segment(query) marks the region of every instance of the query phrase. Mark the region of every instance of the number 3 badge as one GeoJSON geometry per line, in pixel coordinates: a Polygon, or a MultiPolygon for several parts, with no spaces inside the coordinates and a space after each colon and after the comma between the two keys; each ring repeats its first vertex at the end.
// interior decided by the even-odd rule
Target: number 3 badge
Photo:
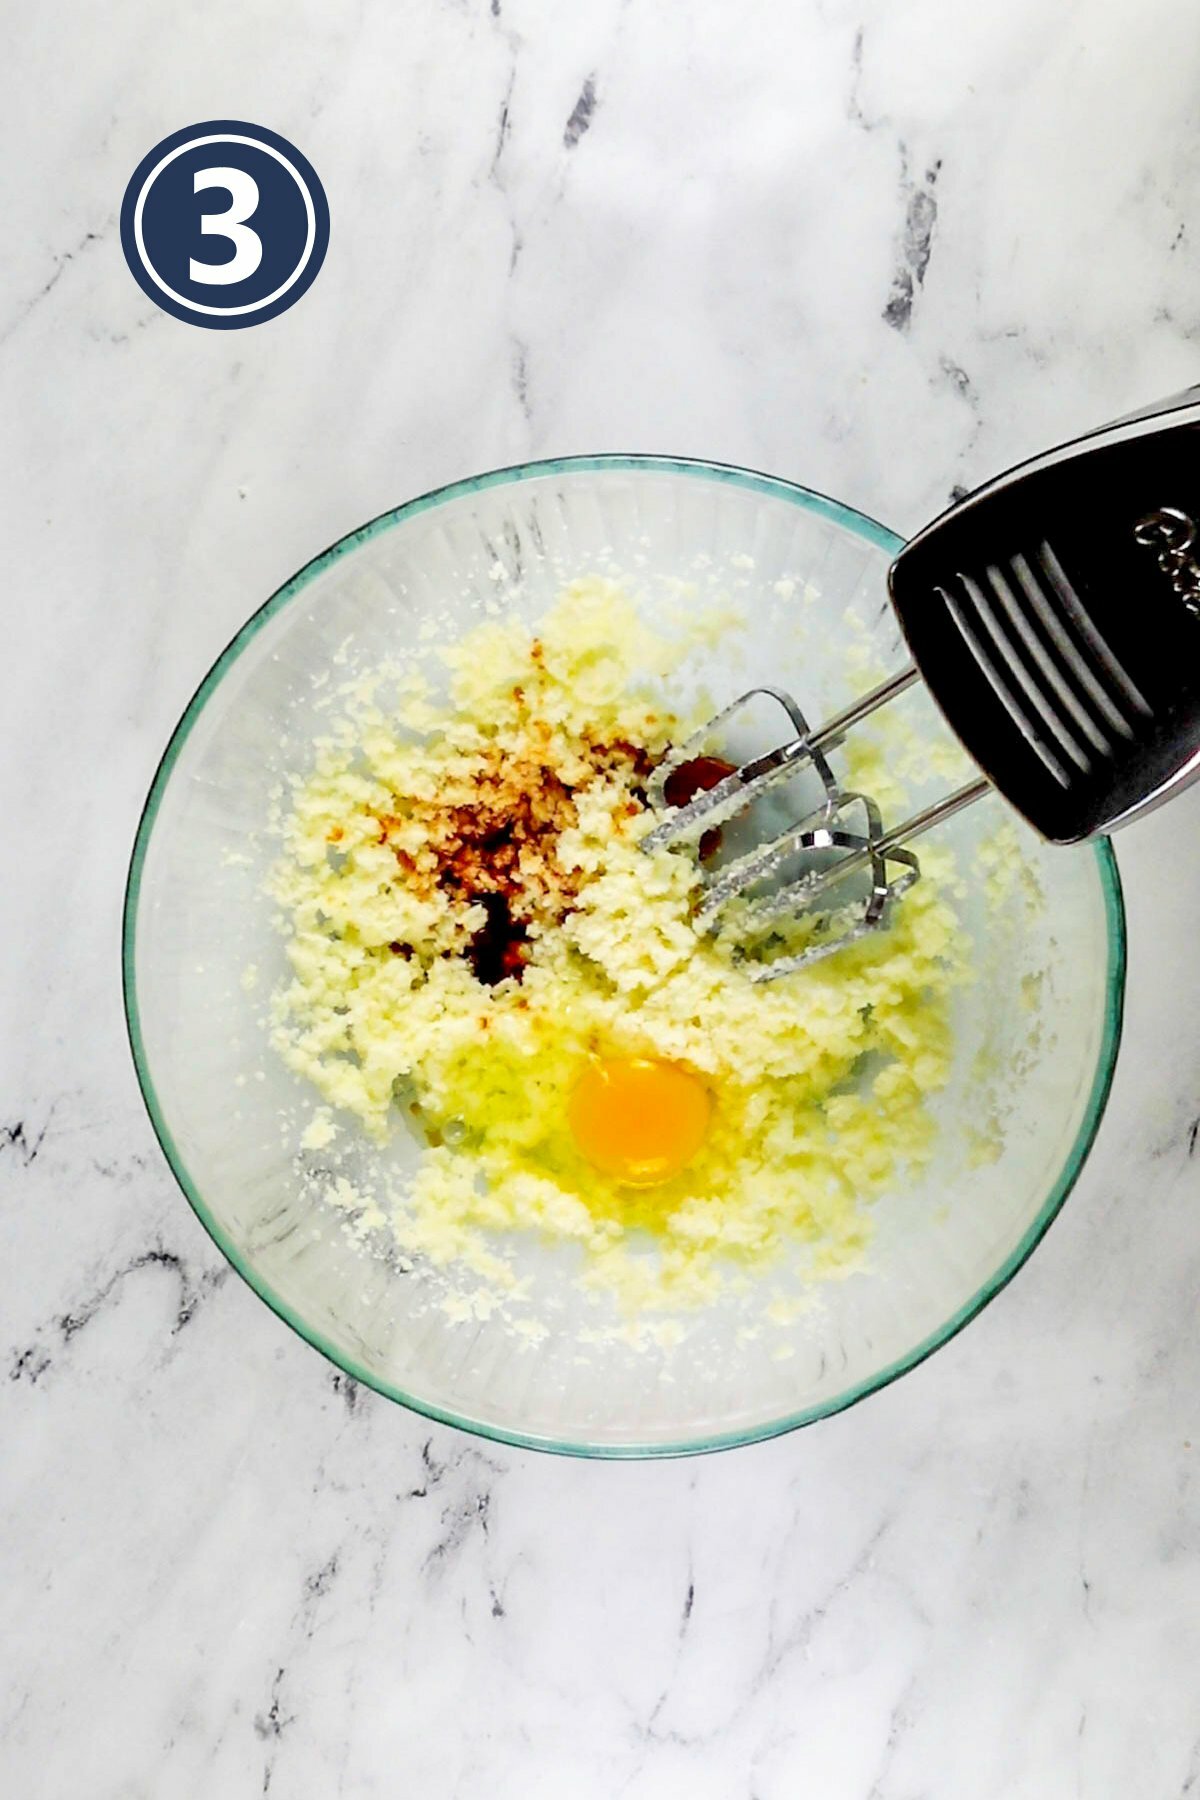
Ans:
{"type": "Polygon", "coordinates": [[[121,212],[121,242],[132,274],[149,297],[177,319],[208,328],[237,329],[273,318],[293,305],[311,286],[323,262],[329,240],[329,213],[325,192],[309,161],[286,139],[257,125],[225,120],[197,124],[163,139],[141,160],[126,189],[121,212]]]}

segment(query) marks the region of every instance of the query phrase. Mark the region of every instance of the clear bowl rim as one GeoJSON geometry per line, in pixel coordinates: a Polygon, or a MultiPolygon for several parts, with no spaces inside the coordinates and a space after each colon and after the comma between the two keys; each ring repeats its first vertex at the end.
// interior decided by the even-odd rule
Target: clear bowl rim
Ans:
{"type": "Polygon", "coordinates": [[[249,617],[213,663],[193,693],[159,760],[139,819],[128,872],[122,914],[122,990],[127,1033],[138,1083],[153,1131],[177,1183],[206,1232],[241,1278],[290,1328],[347,1376],[413,1412],[479,1437],[525,1449],[600,1460],[645,1460],[714,1452],[768,1440],[839,1413],[908,1373],[957,1335],[1011,1281],[1044,1236],[1078,1180],[1100,1126],[1112,1084],[1122,1030],[1126,958],[1125,914],[1119,870],[1109,838],[1091,844],[1103,895],[1107,936],[1104,1027],[1088,1102],[1076,1137],[1054,1183],[1017,1245],[968,1300],[902,1356],[825,1401],[733,1432],[705,1433],[675,1442],[617,1443],[571,1441],[506,1428],[426,1402],[368,1370],[339,1349],[274,1290],[212,1214],[171,1133],[159,1101],[141,1028],[136,979],[136,928],[142,876],[150,840],[171,774],[192,728],[227,673],[259,631],[322,572],[366,542],[436,506],[492,488],[563,474],[646,471],[695,477],[778,497],[838,524],[893,556],[904,540],[867,514],[807,487],[776,476],[710,460],[648,454],[598,453],[557,457],[502,467],[438,487],[388,510],[341,537],[301,567],[249,617]]]}

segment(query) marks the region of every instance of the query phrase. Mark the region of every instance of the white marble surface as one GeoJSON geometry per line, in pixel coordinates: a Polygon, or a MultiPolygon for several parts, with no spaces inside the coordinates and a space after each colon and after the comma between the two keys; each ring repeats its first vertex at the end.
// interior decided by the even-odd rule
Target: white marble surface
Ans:
{"type": "Polygon", "coordinates": [[[1200,378],[1196,218],[1200,28],[1181,0],[1026,0],[968,8],[958,0],[586,0],[211,1],[206,5],[11,8],[5,28],[6,250],[0,321],[4,546],[0,1102],[3,1392],[0,1791],[16,1800],[394,1800],[675,1800],[1166,1800],[1200,1791],[1200,1081],[1193,882],[1200,796],[1126,833],[1119,847],[1133,930],[1127,1034],[1108,1118],[1084,1180],[1030,1266],[975,1325],[916,1374],[844,1416],[772,1446],[687,1464],[588,1467],[475,1444],[349,1386],[229,1276],[171,1182],[143,1114],[124,1043],[118,987],[119,896],[136,817],[160,749],[197,678],[250,609],[305,558],[366,516],[446,479],[525,456],[610,447],[705,454],[793,475],[911,530],[950,493],[1044,442],[1200,378]],[[334,233],[324,272],[295,311],[253,331],[200,332],[157,312],[124,269],[115,222],[130,170],[158,137],[213,114],[249,117],[287,133],[316,163],[330,195],[334,233]]]}

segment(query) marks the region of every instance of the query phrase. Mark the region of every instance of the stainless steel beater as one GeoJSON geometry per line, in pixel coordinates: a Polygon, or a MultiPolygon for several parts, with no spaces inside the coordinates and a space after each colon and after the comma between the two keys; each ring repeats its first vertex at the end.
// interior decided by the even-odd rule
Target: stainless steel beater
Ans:
{"type": "Polygon", "coordinates": [[[999,476],[937,518],[902,549],[887,574],[890,601],[913,660],[895,675],[813,731],[791,695],[769,686],[741,695],[663,762],[651,778],[647,798],[662,817],[643,841],[645,848],[696,845],[804,769],[814,771],[824,790],[819,805],[736,858],[705,872],[695,923],[700,930],[716,930],[736,897],[750,900],[737,922],[744,954],[780,918],[806,912],[853,877],[867,876],[867,893],[826,912],[812,941],[801,951],[751,963],[752,978],[769,981],[826,955],[884,923],[895,900],[920,877],[909,843],[995,789],[1050,843],[1071,844],[1108,833],[1171,798],[1200,772],[1200,390],[1195,388],[1066,443],[999,476]],[[857,723],[920,680],[978,770],[978,777],[887,831],[871,797],[841,788],[826,756],[857,723]],[[776,748],[736,768],[710,754],[748,704],[764,696],[777,702],[788,718],[788,735],[776,748]],[[672,809],[672,781],[701,759],[708,765],[697,796],[672,809]]]}

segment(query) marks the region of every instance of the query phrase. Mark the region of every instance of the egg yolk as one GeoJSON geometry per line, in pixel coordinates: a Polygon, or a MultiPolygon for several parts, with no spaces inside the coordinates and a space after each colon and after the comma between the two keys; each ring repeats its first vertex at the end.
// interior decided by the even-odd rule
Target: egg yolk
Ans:
{"type": "Polygon", "coordinates": [[[705,1139],[712,1110],[710,1091],[698,1077],[676,1063],[652,1057],[600,1058],[590,1064],[573,1091],[568,1108],[568,1122],[580,1152],[595,1168],[626,1186],[649,1187],[674,1177],[691,1161],[705,1139]]]}

